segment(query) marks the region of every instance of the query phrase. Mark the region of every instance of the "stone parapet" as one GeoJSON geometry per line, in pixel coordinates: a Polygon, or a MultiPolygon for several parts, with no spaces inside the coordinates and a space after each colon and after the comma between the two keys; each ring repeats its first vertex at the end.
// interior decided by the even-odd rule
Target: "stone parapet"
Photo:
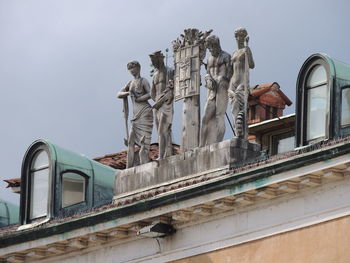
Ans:
{"type": "Polygon", "coordinates": [[[114,200],[152,188],[160,187],[165,184],[173,183],[189,177],[214,171],[219,168],[227,168],[230,164],[252,160],[260,156],[260,145],[251,143],[247,140],[235,138],[192,150],[176,155],[158,161],[154,161],[118,172],[116,176],[115,195],[114,200]]]}

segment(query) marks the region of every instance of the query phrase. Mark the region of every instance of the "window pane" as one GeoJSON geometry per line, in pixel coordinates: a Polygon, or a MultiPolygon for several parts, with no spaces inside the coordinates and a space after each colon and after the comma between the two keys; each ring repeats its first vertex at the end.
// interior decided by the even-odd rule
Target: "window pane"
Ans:
{"type": "Polygon", "coordinates": [[[307,87],[314,87],[316,86],[324,83],[327,82],[327,75],[324,67],[320,65],[316,65],[312,70],[308,78],[307,83],[307,87]]]}
{"type": "Polygon", "coordinates": [[[293,136],[289,137],[286,138],[278,140],[277,153],[281,153],[290,151],[294,149],[294,145],[295,137],[293,136]]]}
{"type": "Polygon", "coordinates": [[[33,160],[32,165],[32,170],[35,170],[39,168],[44,167],[49,165],[49,161],[47,152],[43,150],[42,150],[37,153],[36,154],[33,160]]]}
{"type": "Polygon", "coordinates": [[[85,178],[82,176],[78,174],[72,173],[65,173],[63,176],[62,185],[62,207],[64,207],[79,203],[85,201],[85,178]]]}
{"type": "Polygon", "coordinates": [[[31,173],[31,193],[30,218],[35,218],[43,216],[47,215],[48,194],[48,188],[49,170],[47,167],[46,169],[34,172],[31,173]]]}
{"type": "Polygon", "coordinates": [[[307,120],[307,126],[306,130],[307,136],[307,140],[311,140],[316,138],[326,136],[326,125],[327,103],[327,84],[319,87],[308,90],[307,99],[308,97],[307,120]]]}
{"type": "Polygon", "coordinates": [[[346,88],[342,90],[342,99],[341,116],[341,124],[342,126],[349,125],[350,123],[350,88],[346,88]]]}

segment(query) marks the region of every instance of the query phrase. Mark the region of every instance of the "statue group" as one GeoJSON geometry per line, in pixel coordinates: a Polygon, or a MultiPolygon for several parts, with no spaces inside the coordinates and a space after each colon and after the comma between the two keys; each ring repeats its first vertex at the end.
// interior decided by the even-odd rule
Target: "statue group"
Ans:
{"type": "Polygon", "coordinates": [[[173,106],[174,100],[184,99],[183,114],[182,141],[181,150],[185,151],[195,147],[201,147],[222,141],[225,133],[225,119],[226,111],[229,101],[232,114],[234,136],[243,139],[247,139],[248,133],[247,116],[249,89],[249,70],[254,68],[252,53],[248,45],[249,37],[246,29],[240,28],[234,31],[237,44],[237,48],[232,55],[222,50],[219,38],[211,34],[212,30],[204,32],[194,29],[188,29],[178,38],[173,42],[175,69],[168,68],[164,62],[164,56],[160,50],[149,55],[155,71],[153,75],[151,86],[145,78],[140,76],[141,65],[136,61],[128,62],[127,67],[134,79],[129,82],[125,87],[120,90],[117,96],[123,100],[126,123],[127,137],[125,141],[128,147],[127,168],[137,165],[135,155],[135,146],[139,147],[138,155],[139,165],[149,162],[149,153],[153,124],[154,122],[158,133],[159,151],[159,160],[172,155],[172,123],[174,111],[173,106]],[[207,97],[204,109],[204,113],[200,127],[199,115],[200,109],[199,97],[200,91],[200,68],[202,64],[206,67],[205,84],[207,91],[207,97]],[[128,129],[128,96],[133,104],[133,116],[131,120],[131,130],[128,129]],[[210,53],[206,63],[203,62],[207,49],[210,53]],[[154,102],[153,106],[148,102],[151,98],[154,102]]]}

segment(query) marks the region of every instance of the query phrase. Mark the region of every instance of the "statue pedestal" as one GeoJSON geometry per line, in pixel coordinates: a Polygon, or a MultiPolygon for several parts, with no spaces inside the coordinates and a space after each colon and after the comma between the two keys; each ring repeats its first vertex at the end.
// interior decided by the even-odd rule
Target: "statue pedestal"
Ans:
{"type": "Polygon", "coordinates": [[[251,143],[247,140],[235,138],[192,150],[176,155],[160,160],[141,165],[118,172],[116,176],[115,195],[114,200],[134,195],[146,191],[179,182],[197,176],[214,172],[220,168],[228,170],[230,164],[245,161],[252,160],[260,156],[260,145],[251,143]]]}

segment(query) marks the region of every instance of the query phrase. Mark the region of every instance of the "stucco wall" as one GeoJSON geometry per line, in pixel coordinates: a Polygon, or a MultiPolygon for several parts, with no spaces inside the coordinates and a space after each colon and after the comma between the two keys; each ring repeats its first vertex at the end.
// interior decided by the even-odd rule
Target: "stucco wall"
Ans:
{"type": "Polygon", "coordinates": [[[171,261],[174,263],[230,263],[234,262],[247,263],[253,263],[257,262],[262,263],[281,262],[286,263],[290,262],[297,263],[327,263],[331,262],[342,263],[346,263],[350,262],[350,216],[346,216],[341,218],[304,228],[250,242],[220,250],[176,261],[171,261]]]}

